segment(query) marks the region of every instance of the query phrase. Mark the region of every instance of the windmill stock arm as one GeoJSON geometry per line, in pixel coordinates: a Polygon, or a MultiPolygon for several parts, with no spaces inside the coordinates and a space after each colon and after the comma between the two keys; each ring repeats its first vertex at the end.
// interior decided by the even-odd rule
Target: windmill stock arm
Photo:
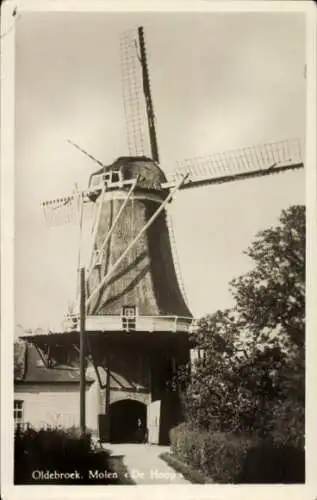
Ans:
{"type": "Polygon", "coordinates": [[[296,139],[256,146],[221,153],[210,156],[187,160],[178,163],[179,167],[173,174],[169,175],[167,184],[163,186],[167,188],[173,186],[184,172],[189,173],[189,180],[183,185],[181,189],[185,189],[207,185],[220,184],[235,181],[255,178],[280,173],[291,170],[296,170],[304,167],[301,151],[300,141],[296,139]]]}
{"type": "MultiPolygon", "coordinates": [[[[243,180],[271,175],[280,173],[291,170],[297,170],[304,167],[304,163],[299,163],[297,164],[272,167],[265,169],[255,170],[251,171],[225,175],[221,176],[209,177],[198,179],[191,180],[190,176],[180,189],[180,190],[211,185],[221,184],[234,181],[243,180]]],[[[174,184],[174,182],[169,182],[161,186],[167,188],[171,188],[174,184]]]]}
{"type": "Polygon", "coordinates": [[[91,159],[93,161],[103,168],[107,168],[106,167],[102,162],[92,155],[78,145],[72,141],[68,139],[67,142],[73,146],[75,148],[91,159]]]}

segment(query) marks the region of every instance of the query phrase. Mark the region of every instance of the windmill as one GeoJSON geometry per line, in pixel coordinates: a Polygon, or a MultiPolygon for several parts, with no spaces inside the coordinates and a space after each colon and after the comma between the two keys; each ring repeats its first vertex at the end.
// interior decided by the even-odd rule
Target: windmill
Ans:
{"type": "MultiPolygon", "coordinates": [[[[113,422],[123,422],[122,415],[131,412],[131,422],[138,412],[124,407],[125,401],[133,396],[134,400],[147,404],[147,424],[152,442],[162,441],[175,421],[177,402],[166,390],[166,383],[178,365],[188,360],[189,351],[188,334],[194,322],[184,296],[179,273],[176,269],[172,227],[167,215],[167,208],[176,193],[180,191],[275,174],[303,168],[299,140],[288,140],[179,162],[173,174],[165,173],[160,161],[156,130],[156,122],[152,98],[143,27],[124,33],[121,43],[123,88],[129,156],[116,159],[112,164],[106,165],[72,141],[69,142],[98,165],[98,169],[91,173],[87,189],[55,200],[43,201],[42,206],[48,224],[53,225],[77,219],[82,236],[84,221],[89,219],[90,258],[85,277],[85,303],[87,339],[101,387],[105,389],[104,434],[115,436],[121,431],[113,422]],[[105,367],[104,385],[99,367],[105,367]],[[124,336],[118,336],[118,332],[125,332],[124,336]]],[[[68,333],[60,334],[52,340],[51,353],[57,343],[66,345],[70,337],[76,344],[74,333],[78,332],[79,316],[75,313],[69,317],[68,333]]],[[[38,337],[35,341],[45,350],[49,340],[38,337]]],[[[81,266],[82,247],[79,243],[78,270],[81,266]]],[[[123,426],[130,427],[126,420],[123,426]]]]}

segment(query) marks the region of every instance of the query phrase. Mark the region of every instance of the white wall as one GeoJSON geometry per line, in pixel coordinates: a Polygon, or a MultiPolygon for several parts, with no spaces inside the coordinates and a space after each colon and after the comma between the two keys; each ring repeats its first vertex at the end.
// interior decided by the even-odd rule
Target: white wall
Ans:
{"type": "Polygon", "coordinates": [[[97,380],[92,384],[90,385],[86,391],[86,424],[87,428],[94,431],[98,431],[98,415],[100,412],[100,388],[97,380]]]}
{"type": "Polygon", "coordinates": [[[110,404],[114,403],[121,400],[132,400],[140,402],[146,405],[150,403],[151,399],[151,395],[150,393],[121,391],[111,391],[110,394],[110,404]]]}
{"type": "MultiPolygon", "coordinates": [[[[15,384],[14,391],[14,399],[19,399],[24,401],[24,422],[29,422],[33,427],[37,428],[47,425],[69,427],[74,425],[79,427],[79,415],[80,411],[79,400],[79,384],[68,384],[15,384]]],[[[96,382],[86,387],[86,424],[89,429],[97,430],[98,426],[98,398],[99,392],[96,382]]]]}

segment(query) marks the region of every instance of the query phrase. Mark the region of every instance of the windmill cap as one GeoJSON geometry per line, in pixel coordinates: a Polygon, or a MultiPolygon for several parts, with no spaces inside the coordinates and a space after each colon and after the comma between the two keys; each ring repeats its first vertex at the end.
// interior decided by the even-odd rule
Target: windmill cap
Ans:
{"type": "Polygon", "coordinates": [[[99,175],[105,172],[107,173],[111,172],[120,172],[122,176],[123,181],[134,179],[138,177],[138,181],[137,186],[141,188],[150,189],[161,189],[161,184],[167,181],[165,174],[156,162],[149,158],[144,156],[138,157],[120,157],[111,164],[100,169],[92,174],[89,181],[90,184],[94,176],[99,175]]]}

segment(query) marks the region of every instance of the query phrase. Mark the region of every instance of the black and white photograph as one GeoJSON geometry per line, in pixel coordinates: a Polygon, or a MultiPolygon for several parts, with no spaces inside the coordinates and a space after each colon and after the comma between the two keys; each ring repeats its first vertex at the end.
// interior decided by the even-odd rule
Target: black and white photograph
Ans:
{"type": "Polygon", "coordinates": [[[307,43],[307,13],[304,9],[234,8],[240,2],[223,2],[225,9],[185,10],[107,9],[57,9],[30,9],[8,2],[12,15],[2,34],[1,59],[10,37],[14,47],[14,195],[12,203],[13,245],[13,314],[11,335],[5,332],[12,356],[12,397],[10,409],[13,486],[63,485],[64,496],[72,486],[121,486],[156,485],[191,487],[221,485],[292,485],[305,487],[307,476],[306,330],[307,326],[307,229],[310,219],[308,174],[316,167],[308,159],[308,126],[307,85],[309,74],[307,43]]]}

